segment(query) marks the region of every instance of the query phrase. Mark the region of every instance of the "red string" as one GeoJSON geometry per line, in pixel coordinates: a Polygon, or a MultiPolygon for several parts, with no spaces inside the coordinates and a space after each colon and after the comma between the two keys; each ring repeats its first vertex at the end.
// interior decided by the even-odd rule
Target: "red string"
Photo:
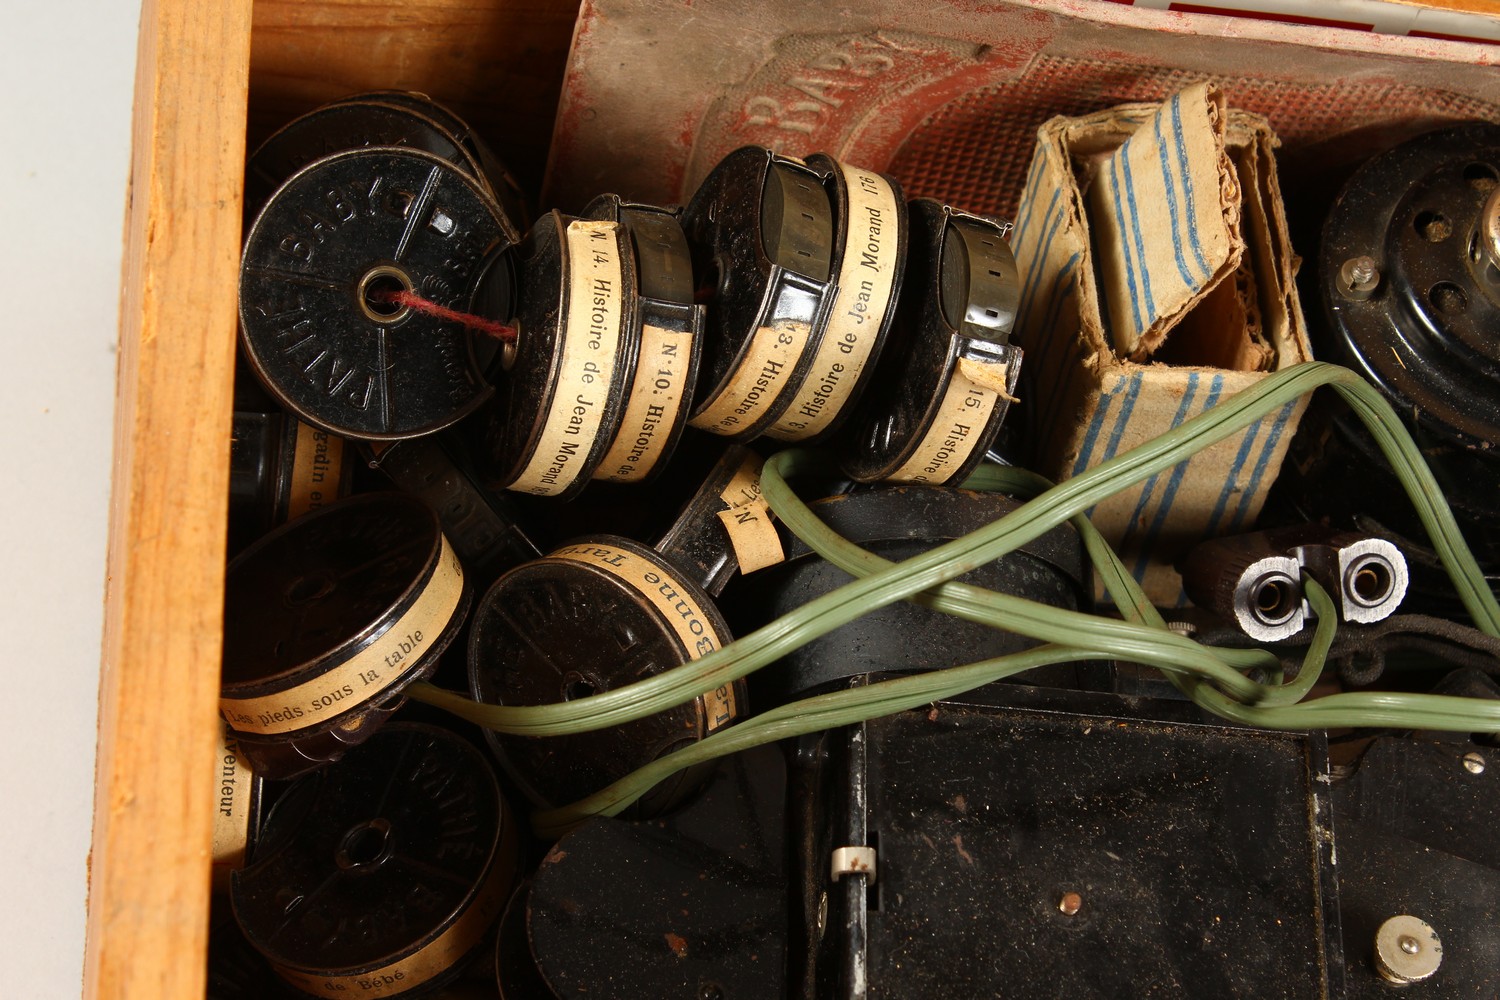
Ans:
{"type": "Polygon", "coordinates": [[[516,328],[493,320],[448,308],[431,301],[410,290],[401,290],[380,293],[375,296],[379,301],[386,302],[441,319],[460,323],[467,329],[481,332],[503,342],[513,342],[517,336],[516,328]]]}

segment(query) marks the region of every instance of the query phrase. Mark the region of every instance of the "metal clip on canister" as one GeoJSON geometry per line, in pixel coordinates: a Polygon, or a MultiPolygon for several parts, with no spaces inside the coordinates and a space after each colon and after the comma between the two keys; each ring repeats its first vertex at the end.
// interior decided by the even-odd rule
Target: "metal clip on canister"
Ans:
{"type": "Polygon", "coordinates": [[[911,230],[910,257],[894,329],[877,366],[873,386],[840,440],[845,472],[861,482],[891,481],[941,486],[961,482],[981,461],[1007,413],[1019,375],[1021,351],[1009,342],[1019,300],[1019,283],[1014,257],[1005,239],[1011,225],[958,211],[926,198],[909,203],[911,230]]]}
{"type": "Polygon", "coordinates": [[[1394,613],[1407,592],[1408,566],[1399,549],[1389,541],[1308,525],[1215,538],[1200,543],[1190,551],[1181,566],[1184,588],[1192,602],[1236,623],[1245,634],[1259,642],[1274,642],[1296,635],[1314,616],[1303,595],[1302,574],[1307,573],[1335,597],[1341,621],[1364,624],[1378,622],[1394,613]]]}
{"type": "MultiPolygon", "coordinates": [[[[472,620],[468,650],[470,686],[476,700],[501,705],[534,705],[576,700],[617,688],[706,655],[731,641],[730,629],[712,600],[743,560],[780,559],[779,541],[759,494],[759,457],[736,445],[726,451],[676,522],[654,549],[618,535],[586,535],[502,576],[479,601],[472,620]]],[[[627,724],[573,735],[536,738],[488,734],[506,770],[526,795],[540,804],[558,805],[579,799],[678,747],[694,742],[745,715],[743,682],[718,687],[686,703],[627,724]]],[[[671,777],[641,799],[640,814],[651,815],[671,806],[695,789],[707,770],[698,768],[671,777]]]]}

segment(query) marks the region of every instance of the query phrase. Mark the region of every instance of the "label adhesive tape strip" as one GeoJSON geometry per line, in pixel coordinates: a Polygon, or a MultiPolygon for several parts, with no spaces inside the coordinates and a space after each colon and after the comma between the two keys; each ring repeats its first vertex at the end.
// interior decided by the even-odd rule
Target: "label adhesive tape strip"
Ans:
{"type": "Polygon", "coordinates": [[[702,351],[705,308],[692,302],[695,290],[691,257],[681,226],[670,212],[654,207],[623,203],[616,195],[601,196],[585,210],[586,217],[616,219],[628,230],[635,253],[638,290],[636,325],[638,329],[639,355],[619,429],[593,478],[617,482],[641,482],[651,479],[665,467],[685,428],[702,351]]]}
{"type": "Polygon", "coordinates": [[[616,221],[571,219],[553,211],[536,224],[521,247],[516,344],[505,351],[506,376],[486,431],[484,452],[489,456],[494,486],[541,496],[571,498],[587,484],[617,434],[639,355],[635,266],[628,235],[616,221]]]}
{"type": "Polygon", "coordinates": [[[861,482],[887,481],[939,485],[961,482],[982,459],[1014,399],[1022,352],[1008,341],[1019,297],[1019,284],[1013,255],[1005,241],[1008,225],[957,211],[925,198],[909,203],[912,232],[907,278],[890,341],[878,362],[873,386],[840,441],[844,471],[861,482]]]}
{"type": "Polygon", "coordinates": [[[694,272],[712,285],[696,404],[689,422],[695,427],[745,442],[772,426],[792,402],[816,354],[828,310],[832,308],[836,287],[831,267],[834,240],[832,210],[820,175],[805,164],[758,147],[747,147],[727,156],[704,181],[684,215],[684,228],[694,252],[694,272]]]}
{"type": "Polygon", "coordinates": [[[907,252],[907,219],[902,193],[893,180],[878,173],[842,164],[820,153],[808,159],[809,165],[826,173],[832,186],[835,224],[840,236],[835,243],[836,295],[808,373],[792,401],[767,435],[778,440],[813,443],[830,435],[842,424],[867,383],[893,321],[907,252]]]}
{"type": "Polygon", "coordinates": [[[260,808],[261,784],[239,752],[238,740],[227,724],[221,727],[215,763],[215,802],[211,848],[211,855],[216,889],[227,885],[228,872],[243,868],[254,837],[260,808]]]}

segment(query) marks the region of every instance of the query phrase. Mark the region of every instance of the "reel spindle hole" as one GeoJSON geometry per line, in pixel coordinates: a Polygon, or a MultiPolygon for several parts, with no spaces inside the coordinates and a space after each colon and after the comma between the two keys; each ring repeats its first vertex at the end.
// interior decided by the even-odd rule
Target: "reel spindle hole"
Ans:
{"type": "Polygon", "coordinates": [[[390,822],[382,817],[360,823],[346,831],[335,856],[338,866],[344,870],[372,869],[379,866],[391,856],[393,846],[390,822]]]}
{"type": "Polygon", "coordinates": [[[357,296],[361,309],[372,321],[383,324],[389,324],[401,321],[410,313],[409,307],[392,301],[393,296],[414,290],[410,277],[400,268],[388,265],[380,265],[370,269],[359,282],[357,296]]]}

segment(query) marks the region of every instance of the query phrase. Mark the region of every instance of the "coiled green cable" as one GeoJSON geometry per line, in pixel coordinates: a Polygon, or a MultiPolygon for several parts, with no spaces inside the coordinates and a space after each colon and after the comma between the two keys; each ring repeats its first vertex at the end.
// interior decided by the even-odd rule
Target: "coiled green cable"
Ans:
{"type": "MultiPolygon", "coordinates": [[[[736,680],[873,609],[916,594],[961,575],[1028,542],[1108,496],[1168,468],[1320,386],[1329,384],[1349,402],[1397,471],[1473,619],[1487,634],[1500,635],[1500,606],[1489,591],[1435,480],[1390,405],[1355,373],[1326,363],[1310,362],[1278,372],[1163,435],[1044,492],[1012,514],[974,533],[843,586],[724,648],[643,681],[569,702],[536,706],[491,706],[420,682],[407,689],[409,695],[497,731],[523,735],[560,735],[616,726],[686,702],[704,692],[736,680]]],[[[799,453],[789,450],[767,460],[765,472],[775,475],[799,453]]],[[[1195,696],[1219,700],[1195,685],[1195,696]]],[[[1152,613],[1132,606],[1150,625],[1152,613]]],[[[1227,674],[1215,680],[1237,687],[1227,674]]],[[[1378,696],[1364,693],[1346,698],[1378,696]]]]}

